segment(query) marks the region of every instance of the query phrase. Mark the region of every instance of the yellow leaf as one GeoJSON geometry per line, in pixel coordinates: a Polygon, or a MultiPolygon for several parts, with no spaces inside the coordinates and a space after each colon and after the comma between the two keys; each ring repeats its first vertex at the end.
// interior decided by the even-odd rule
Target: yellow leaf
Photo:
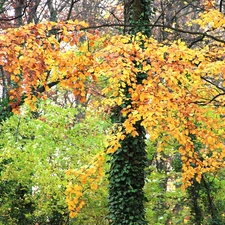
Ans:
{"type": "Polygon", "coordinates": [[[98,186],[96,183],[92,183],[91,182],[90,187],[92,190],[95,190],[99,187],[98,186]]]}

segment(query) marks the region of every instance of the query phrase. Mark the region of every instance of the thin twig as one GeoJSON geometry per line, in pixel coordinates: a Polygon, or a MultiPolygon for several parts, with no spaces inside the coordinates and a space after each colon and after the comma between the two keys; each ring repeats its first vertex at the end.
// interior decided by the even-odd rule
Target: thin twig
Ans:
{"type": "Polygon", "coordinates": [[[17,126],[15,136],[16,134],[16,140],[14,141],[18,142],[19,129],[21,120],[21,118],[20,116],[18,122],[17,126]]]}

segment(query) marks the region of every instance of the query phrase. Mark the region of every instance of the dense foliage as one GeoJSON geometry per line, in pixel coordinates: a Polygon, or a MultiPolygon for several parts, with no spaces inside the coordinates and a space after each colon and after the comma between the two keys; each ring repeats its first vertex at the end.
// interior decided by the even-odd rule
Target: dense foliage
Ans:
{"type": "MultiPolygon", "coordinates": [[[[34,224],[35,222],[39,224],[69,224],[69,213],[65,198],[66,198],[65,191],[67,187],[69,178],[65,172],[69,169],[76,169],[88,164],[93,156],[102,151],[104,144],[104,133],[108,126],[107,122],[95,116],[91,115],[81,122],[77,122],[78,109],[66,106],[62,108],[50,101],[43,101],[38,105],[40,109],[38,118],[34,118],[31,112],[25,108],[22,110],[22,114],[13,116],[6,121],[1,128],[0,143],[1,141],[1,177],[0,212],[1,216],[0,221],[4,224],[34,224]]],[[[83,215],[79,215],[82,220],[86,220],[91,223],[92,219],[102,221],[106,210],[106,189],[102,189],[90,194],[92,195],[83,198],[87,205],[83,215]],[[90,210],[94,210],[94,214],[90,215],[90,210]]],[[[87,186],[85,194],[89,192],[90,186],[87,186]]],[[[106,185],[104,181],[101,185],[106,185]]],[[[80,220],[79,218],[74,221],[80,220]]]]}
{"type": "MultiPolygon", "coordinates": [[[[224,142],[225,110],[224,106],[225,86],[224,16],[221,5],[218,11],[212,1],[204,1],[203,9],[196,20],[190,21],[184,26],[198,27],[200,31],[188,31],[177,29],[175,25],[147,24],[153,14],[149,14],[150,1],[126,0],[124,7],[125,15],[124,34],[110,33],[106,35],[89,29],[87,23],[78,20],[56,21],[56,13],[50,10],[50,21],[22,26],[21,16],[17,17],[17,28],[3,29],[0,34],[0,72],[1,78],[0,123],[0,174],[1,178],[0,221],[4,224],[89,224],[146,224],[152,221],[156,224],[224,224],[224,201],[220,194],[224,192],[224,165],[225,151],[224,142]],[[165,33],[181,32],[191,36],[198,35],[193,41],[182,39],[159,41],[149,36],[151,28],[155,26],[166,29],[165,33]],[[105,158],[109,159],[110,166],[106,169],[105,158]],[[105,168],[108,172],[108,177],[103,175],[105,168]],[[107,206],[106,197],[109,193],[107,206]],[[107,122],[109,116],[111,123],[107,122]]],[[[18,6],[15,10],[19,16],[22,8],[18,6]]],[[[190,4],[182,1],[182,7],[190,4]]],[[[49,10],[53,1],[49,1],[49,10]]]]}

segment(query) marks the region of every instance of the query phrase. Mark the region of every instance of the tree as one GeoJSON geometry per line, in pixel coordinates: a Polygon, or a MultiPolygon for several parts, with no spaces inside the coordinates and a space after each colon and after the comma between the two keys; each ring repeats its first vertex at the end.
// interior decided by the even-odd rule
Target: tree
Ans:
{"type": "MultiPolygon", "coordinates": [[[[129,92],[132,97],[133,102],[123,110],[122,115],[118,113],[118,116],[128,115],[128,119],[124,122],[125,126],[120,128],[120,131],[126,128],[126,133],[131,133],[135,136],[136,129],[134,125],[140,118],[146,118],[146,128],[149,126],[153,128],[149,132],[151,140],[154,140],[162,135],[162,140],[158,144],[160,151],[165,147],[164,143],[168,141],[173,135],[179,143],[179,148],[183,163],[183,176],[184,186],[191,185],[190,178],[195,178],[200,181],[202,173],[206,173],[208,163],[214,161],[214,165],[218,168],[222,165],[222,159],[225,153],[220,152],[223,148],[222,142],[218,140],[219,146],[211,145],[216,142],[211,141],[215,136],[216,130],[223,129],[220,123],[221,120],[219,115],[221,111],[217,111],[220,100],[216,106],[211,104],[217,97],[225,95],[222,88],[220,95],[213,94],[211,88],[207,85],[210,81],[204,77],[206,71],[198,75],[199,87],[194,87],[197,81],[195,75],[199,64],[195,65],[194,60],[188,57],[192,50],[188,49],[189,54],[182,56],[182,52],[185,52],[184,48],[187,50],[184,43],[178,41],[178,50],[173,44],[168,48],[157,46],[149,49],[145,55],[140,51],[138,52],[141,59],[140,65],[146,65],[145,69],[148,73],[148,78],[144,81],[143,88],[135,79],[135,68],[132,63],[132,59],[138,59],[136,51],[141,50],[134,44],[128,44],[129,40],[123,39],[127,46],[123,49],[120,43],[113,39],[114,52],[109,46],[106,51],[111,53],[111,56],[107,62],[101,69],[106,72],[111,76],[111,83],[110,87],[114,84],[114,96],[118,97],[114,102],[122,107],[124,103],[129,98],[120,90],[126,87],[126,83],[131,85],[129,92]],[[192,132],[199,137],[205,132],[205,138],[202,135],[204,146],[201,150],[202,152],[207,151],[209,145],[213,150],[213,154],[209,156],[218,155],[209,159],[205,155],[203,160],[199,154],[195,152],[193,143],[188,134],[192,132]],[[214,120],[215,125],[213,133],[206,131],[210,125],[209,114],[204,120],[202,116],[207,114],[202,111],[210,109],[204,107],[208,104],[219,120],[214,120]],[[119,61],[124,63],[122,67],[115,67],[114,62],[114,57],[118,57],[118,53],[125,56],[119,61]],[[177,84],[172,88],[171,74],[175,73],[175,67],[185,68],[178,71],[180,75],[176,76],[174,82],[177,84]],[[210,94],[206,98],[205,93],[200,94],[199,90],[207,86],[210,88],[210,94]],[[167,100],[160,100],[160,95],[163,93],[167,100]],[[203,100],[192,100],[187,98],[197,97],[203,100]],[[169,131],[168,135],[162,133],[161,125],[164,131],[169,131]],[[187,67],[195,70],[187,72],[187,67]],[[118,77],[122,81],[120,85],[117,81],[118,77]],[[187,94],[178,93],[182,89],[187,94]],[[106,67],[111,63],[112,70],[110,72],[110,67],[106,67]],[[186,79],[188,79],[187,86],[184,84],[186,79]],[[149,65],[144,63],[147,58],[149,65]],[[168,95],[179,94],[173,97],[168,95]],[[138,106],[135,110],[131,107],[138,106]],[[182,98],[186,99],[184,104],[182,98]],[[169,48],[173,52],[168,52],[169,48]],[[129,54],[131,59],[127,59],[129,54]],[[187,56],[189,61],[185,61],[187,56]],[[168,109],[172,111],[167,113],[168,109]],[[199,131],[206,128],[205,131],[199,131]],[[173,56],[177,57],[176,61],[173,56]],[[175,135],[176,129],[178,134],[175,135]],[[188,66],[191,62],[191,67],[188,66]],[[118,75],[115,75],[117,70],[118,75]],[[156,95],[155,90],[158,90],[156,95]],[[157,129],[158,125],[161,128],[157,129]]],[[[110,151],[114,152],[121,144],[120,140],[125,138],[123,132],[116,132],[119,138],[114,138],[110,144],[116,148],[111,148],[110,151]]],[[[196,48],[193,52],[195,57],[205,54],[204,49],[201,54],[202,49],[198,49],[200,52],[196,53],[196,48]]],[[[208,60],[200,60],[203,66],[204,62],[209,61],[208,60]]],[[[211,77],[218,75],[216,71],[211,77]]],[[[222,71],[222,65],[218,71],[222,71]]],[[[107,88],[110,93],[111,88],[107,88]]],[[[145,119],[141,124],[145,124],[145,119]]],[[[215,60],[210,59],[211,62],[215,60]]],[[[214,166],[211,165],[212,170],[214,166]]]]}
{"type": "MultiPolygon", "coordinates": [[[[73,220],[69,219],[69,211],[65,200],[66,196],[67,181],[77,180],[66,174],[66,171],[70,169],[77,170],[89,164],[92,157],[101,152],[104,145],[104,133],[108,126],[108,122],[91,113],[82,121],[77,121],[76,116],[80,113],[75,107],[66,106],[62,107],[49,100],[39,102],[39,118],[33,118],[32,114],[27,108],[23,108],[23,114],[10,117],[1,127],[1,132],[0,136],[1,144],[1,169],[0,174],[1,178],[0,209],[1,214],[0,221],[4,224],[32,224],[36,223],[41,224],[72,224],[84,220],[89,223],[94,223],[99,220],[103,222],[103,217],[107,210],[103,207],[106,202],[106,188],[93,193],[92,189],[94,186],[94,182],[90,182],[85,188],[82,198],[86,203],[87,207],[92,207],[93,216],[89,214],[88,210],[84,208],[84,213],[80,213],[79,218],[73,220]],[[87,197],[87,192],[91,192],[92,194],[87,197]],[[88,219],[85,214],[89,215],[88,219]]],[[[101,185],[106,185],[104,180],[101,185]]]]}
{"type": "Polygon", "coordinates": [[[155,17],[152,23],[156,25],[153,29],[153,36],[160,42],[168,40],[172,41],[173,40],[181,39],[190,45],[198,39],[190,35],[185,33],[181,33],[175,30],[173,32],[169,32],[166,28],[166,26],[174,27],[175,28],[193,31],[197,32],[200,26],[194,26],[188,27],[187,22],[197,18],[199,13],[204,11],[204,6],[203,1],[199,0],[189,1],[181,1],[177,5],[177,1],[171,0],[162,1],[156,0],[158,1],[154,1],[155,13],[155,17]],[[164,26],[157,27],[157,23],[164,26]]]}
{"type": "MultiPolygon", "coordinates": [[[[99,23],[103,23],[108,20],[112,21],[115,19],[119,20],[119,19],[114,12],[118,6],[119,2],[112,1],[115,3],[112,8],[111,1],[88,1],[74,0],[59,2],[50,0],[44,1],[38,0],[33,1],[6,1],[2,2],[2,9],[0,12],[0,21],[2,21],[0,28],[2,30],[12,27],[19,27],[22,25],[33,23],[36,24],[40,23],[44,20],[56,22],[57,21],[65,21],[70,19],[77,20],[77,19],[82,20],[86,19],[91,25],[95,25],[99,23]],[[88,17],[85,15],[89,15],[88,17]]],[[[4,90],[1,92],[0,101],[1,119],[0,121],[5,119],[7,115],[11,115],[11,107],[7,107],[9,103],[9,90],[14,89],[13,84],[15,83],[11,82],[10,77],[4,67],[1,67],[0,71],[1,87],[4,90]]],[[[76,98],[77,102],[79,102],[79,98],[76,98]]],[[[83,39],[85,39],[85,35],[83,35],[83,39]]],[[[94,86],[92,83],[92,89],[94,86]]],[[[67,94],[69,91],[67,89],[67,94]]],[[[56,90],[55,94],[58,92],[56,90]]],[[[47,94],[50,96],[50,93],[47,94]]]]}
{"type": "MultiPolygon", "coordinates": [[[[75,97],[84,102],[87,95],[86,82],[97,83],[99,78],[104,76],[107,80],[107,85],[104,89],[102,95],[108,98],[108,107],[115,125],[115,132],[110,137],[107,153],[121,160],[112,162],[111,172],[126,164],[127,168],[121,176],[117,171],[109,175],[112,182],[114,174],[120,178],[116,182],[127,185],[129,189],[126,193],[128,206],[135,192],[138,196],[139,213],[131,211],[130,205],[128,214],[122,200],[116,194],[114,200],[111,198],[111,211],[123,213],[118,223],[128,224],[132,222],[145,224],[143,200],[144,170],[146,158],[145,145],[145,132],[149,133],[151,141],[156,141],[158,151],[162,151],[168,141],[178,143],[182,164],[183,189],[191,186],[193,179],[200,183],[202,176],[206,173],[218,170],[224,166],[223,161],[225,153],[223,141],[224,141],[224,113],[223,102],[225,93],[223,85],[224,77],[224,43],[221,32],[217,35],[225,16],[211,9],[202,14],[196,22],[204,28],[212,23],[212,30],[205,32],[189,32],[203,37],[204,41],[210,44],[203,47],[200,45],[194,49],[189,48],[181,39],[167,44],[159,43],[145,34],[149,31],[147,19],[149,15],[145,14],[145,2],[136,1],[128,5],[136,13],[134,19],[139,15],[147,21],[141,25],[138,20],[129,22],[125,27],[129,27],[128,32],[135,35],[116,35],[110,38],[87,32],[86,24],[77,21],[59,22],[47,22],[35,25],[31,24],[20,28],[5,31],[0,38],[1,52],[0,51],[1,64],[6,74],[14,85],[10,91],[10,107],[17,114],[20,109],[20,105],[24,103],[30,106],[32,111],[37,110],[36,101],[40,98],[54,86],[58,85],[66,89],[72,89],[75,97]],[[196,153],[193,136],[203,145],[196,153]],[[133,172],[137,172],[140,182],[134,182],[133,172]],[[71,45],[75,48],[63,48],[62,45],[71,45]],[[140,27],[144,28],[143,33],[137,33],[140,27]],[[123,211],[117,211],[120,205],[123,211]],[[112,205],[115,199],[116,205],[112,205]]],[[[80,185],[76,197],[70,201],[71,216],[76,216],[84,202],[79,202],[80,185]],[[78,206],[74,203],[78,201],[78,206]]],[[[116,223],[117,219],[114,213],[111,213],[111,222],[116,223]]],[[[111,181],[111,196],[116,193],[111,181]]],[[[68,189],[68,196],[72,190],[73,184],[68,189]]],[[[128,10],[127,15],[132,14],[132,10],[128,10]]],[[[96,160],[94,166],[99,166],[96,160]]],[[[168,27],[173,30],[177,28],[168,27]]]]}
{"type": "MultiPolygon", "coordinates": [[[[147,158],[145,146],[145,136],[146,134],[145,129],[141,124],[141,120],[137,120],[134,125],[137,135],[133,135],[129,134],[121,140],[119,144],[120,146],[116,152],[111,153],[109,176],[109,218],[111,224],[146,224],[144,204],[145,200],[143,189],[145,181],[145,169],[147,162],[147,158]]],[[[149,35],[149,8],[150,1],[125,1],[124,11],[125,19],[125,24],[134,26],[132,28],[126,26],[125,33],[130,33],[134,38],[137,33],[142,31],[144,35],[149,35]],[[135,25],[140,25],[141,24],[148,26],[146,27],[137,28],[135,25]]],[[[122,111],[131,105],[131,97],[129,91],[133,84],[124,83],[124,85],[121,83],[120,91],[118,97],[123,96],[124,98],[123,104],[118,104],[114,106],[111,116],[112,121],[116,124],[123,124],[128,119],[128,115],[123,116],[122,111]]],[[[137,80],[137,84],[141,84],[147,75],[140,72],[134,75],[134,79],[137,80]]],[[[120,128],[116,127],[114,132],[117,133],[119,128],[119,132],[124,132],[124,128],[120,128]]],[[[134,62],[134,66],[139,67],[139,65],[134,62]]],[[[144,46],[140,43],[140,49],[144,46]]]]}

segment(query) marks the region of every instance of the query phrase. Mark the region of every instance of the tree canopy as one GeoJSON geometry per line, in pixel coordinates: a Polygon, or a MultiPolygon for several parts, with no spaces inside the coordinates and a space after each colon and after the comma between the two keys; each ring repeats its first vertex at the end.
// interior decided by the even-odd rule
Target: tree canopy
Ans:
{"type": "MultiPolygon", "coordinates": [[[[68,207],[72,218],[76,216],[85,203],[82,199],[82,193],[88,184],[93,189],[97,189],[100,178],[103,174],[104,156],[117,154],[123,147],[130,136],[139,140],[144,136],[149,136],[150,141],[155,145],[156,152],[162,153],[171,145],[171,152],[180,154],[182,177],[182,190],[189,188],[196,182],[200,183],[205,175],[219,171],[224,168],[225,149],[224,144],[225,137],[224,126],[225,67],[224,58],[224,24],[225,18],[221,8],[215,9],[212,1],[205,1],[204,9],[197,18],[189,22],[182,28],[177,27],[170,24],[145,24],[128,23],[114,25],[133,29],[141,26],[140,32],[120,34],[100,32],[96,29],[101,26],[95,25],[96,30],[91,29],[86,22],[77,20],[55,21],[46,21],[39,23],[31,23],[15,28],[3,29],[0,34],[0,61],[2,90],[9,98],[8,105],[3,107],[2,111],[7,110],[17,114],[23,114],[23,104],[30,109],[33,115],[38,114],[35,127],[49,127],[39,114],[40,109],[45,108],[38,103],[50,96],[52,90],[57,87],[71,92],[71,98],[76,99],[76,103],[83,104],[90,102],[89,111],[103,112],[113,116],[112,132],[107,132],[107,147],[93,159],[90,167],[82,167],[75,171],[70,165],[62,168],[71,179],[68,183],[66,191],[68,207]],[[146,33],[146,28],[156,27],[165,29],[167,37],[176,32],[185,33],[185,37],[157,40],[146,33]],[[189,26],[198,27],[200,31],[185,30],[189,26]],[[191,35],[191,39],[185,40],[187,35],[191,35]],[[193,35],[198,35],[197,39],[192,39],[193,35]],[[145,135],[139,128],[144,128],[145,135]],[[75,183],[73,177],[78,177],[75,183]]],[[[32,140],[32,134],[37,144],[39,135],[34,132],[29,134],[22,135],[28,145],[27,138],[32,140]]],[[[13,143],[20,149],[26,152],[23,141],[19,146],[18,139],[18,129],[13,143]]],[[[12,153],[9,147],[10,142],[6,141],[1,147],[12,153]]],[[[60,164],[70,156],[63,156],[60,160],[60,164]]],[[[34,152],[29,152],[27,162],[34,152]]],[[[183,6],[190,4],[184,1],[183,6]]],[[[15,160],[10,156],[7,160],[15,160]]],[[[32,174],[35,171],[26,171],[32,174]]],[[[61,168],[58,172],[62,173],[61,168]]]]}

